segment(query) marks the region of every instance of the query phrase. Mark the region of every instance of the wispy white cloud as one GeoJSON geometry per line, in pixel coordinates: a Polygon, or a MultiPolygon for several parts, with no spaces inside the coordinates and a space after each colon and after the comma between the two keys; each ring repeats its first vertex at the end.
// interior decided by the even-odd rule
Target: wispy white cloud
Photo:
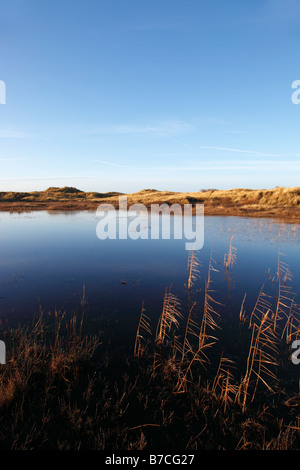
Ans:
{"type": "Polygon", "coordinates": [[[142,171],[140,170],[149,171],[178,171],[182,172],[187,171],[224,171],[239,170],[243,171],[247,170],[250,171],[265,170],[269,172],[272,171],[284,171],[288,168],[293,168],[294,171],[300,171],[300,162],[283,160],[272,162],[272,168],[269,162],[260,162],[249,160],[239,162],[232,160],[234,161],[227,161],[222,164],[218,161],[193,164],[176,166],[172,165],[166,165],[147,167],[135,167],[133,168],[127,167],[131,170],[142,171]]]}
{"type": "Polygon", "coordinates": [[[5,130],[0,130],[0,138],[23,139],[26,138],[33,138],[37,137],[33,134],[27,132],[11,129],[3,129],[5,130]]]}
{"type": "Polygon", "coordinates": [[[26,158],[28,157],[22,158],[11,158],[7,157],[9,158],[0,158],[0,161],[8,161],[6,162],[13,161],[22,161],[33,160],[30,158],[26,158]]]}
{"type": "Polygon", "coordinates": [[[90,134],[99,135],[103,134],[116,135],[125,134],[123,135],[134,134],[153,134],[165,136],[182,133],[193,130],[193,126],[189,123],[182,121],[175,120],[156,124],[137,125],[131,124],[120,124],[104,126],[95,126],[88,129],[83,132],[86,134],[90,134]]]}
{"type": "Polygon", "coordinates": [[[151,157],[158,157],[162,158],[169,157],[180,157],[184,156],[182,154],[170,153],[154,153],[149,156],[151,157]]]}
{"type": "Polygon", "coordinates": [[[87,179],[96,178],[96,176],[81,176],[83,175],[71,176],[66,175],[64,176],[45,176],[25,177],[8,177],[0,178],[0,181],[26,181],[47,180],[52,181],[55,180],[61,180],[82,179],[87,179]]]}
{"type": "Polygon", "coordinates": [[[290,154],[267,153],[256,151],[241,149],[213,146],[201,146],[202,149],[215,150],[227,151],[231,152],[244,153],[258,156],[275,157],[296,156],[294,157],[300,156],[300,155],[290,154]]]}
{"type": "Polygon", "coordinates": [[[109,161],[94,159],[88,159],[88,161],[99,163],[114,167],[120,168],[124,168],[124,165],[122,165],[109,161]]]}

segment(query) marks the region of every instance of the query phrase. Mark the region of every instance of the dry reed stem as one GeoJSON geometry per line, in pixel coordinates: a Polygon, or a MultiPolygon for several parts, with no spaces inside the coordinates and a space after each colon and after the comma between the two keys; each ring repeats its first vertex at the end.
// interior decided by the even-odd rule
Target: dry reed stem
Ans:
{"type": "Polygon", "coordinates": [[[157,326],[156,337],[156,343],[161,344],[168,338],[172,327],[179,328],[179,319],[182,319],[182,315],[179,310],[180,303],[176,296],[170,292],[170,290],[166,289],[164,297],[162,314],[161,315],[157,326]]]}
{"type": "Polygon", "coordinates": [[[277,347],[277,338],[273,329],[273,322],[270,316],[270,310],[265,311],[260,318],[260,323],[256,322],[252,324],[252,333],[247,362],[246,372],[240,384],[237,396],[237,400],[242,407],[244,413],[246,409],[246,403],[251,383],[252,378],[254,375],[254,385],[251,398],[251,402],[254,400],[259,382],[262,382],[272,393],[273,390],[267,381],[268,377],[276,381],[276,375],[269,367],[277,365],[278,348],[277,347]]]}
{"type": "Polygon", "coordinates": [[[145,313],[144,303],[143,301],[140,317],[136,335],[135,343],[134,348],[134,356],[137,357],[141,357],[144,353],[145,349],[145,345],[141,343],[143,339],[144,341],[144,338],[141,333],[142,328],[146,333],[150,335],[152,334],[150,325],[150,321],[148,317],[147,317],[145,313]]]}
{"type": "MultiPolygon", "coordinates": [[[[208,270],[208,277],[205,283],[204,303],[202,321],[199,329],[197,350],[194,352],[191,347],[187,349],[192,353],[192,357],[185,371],[180,373],[178,381],[175,387],[175,392],[178,393],[185,391],[186,384],[188,380],[188,376],[191,372],[192,365],[196,362],[199,362],[203,365],[209,362],[209,360],[205,352],[207,348],[211,347],[215,342],[216,338],[207,332],[218,327],[215,318],[218,314],[213,307],[213,303],[220,304],[215,301],[211,295],[211,271],[217,271],[213,266],[214,261],[211,255],[208,270]]],[[[190,329],[191,322],[190,318],[188,324],[190,329]]],[[[195,330],[189,330],[193,335],[195,330]]]]}
{"type": "Polygon", "coordinates": [[[237,249],[233,246],[232,245],[233,236],[231,236],[230,239],[230,243],[229,250],[228,254],[225,254],[224,257],[224,266],[228,269],[232,268],[233,264],[236,262],[237,256],[237,249]]]}
{"type": "Polygon", "coordinates": [[[198,277],[200,273],[199,267],[201,266],[196,254],[195,250],[190,250],[188,256],[188,282],[187,286],[189,291],[194,284],[198,277]]]}

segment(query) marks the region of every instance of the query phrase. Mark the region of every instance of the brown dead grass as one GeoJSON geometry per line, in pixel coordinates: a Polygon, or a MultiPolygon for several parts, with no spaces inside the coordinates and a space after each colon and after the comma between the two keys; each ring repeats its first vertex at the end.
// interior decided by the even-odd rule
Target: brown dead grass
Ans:
{"type": "MultiPolygon", "coordinates": [[[[126,194],[128,206],[140,203],[150,208],[151,204],[177,204],[181,205],[203,203],[206,215],[231,215],[263,217],[285,218],[292,222],[300,222],[300,187],[287,188],[283,187],[277,187],[273,189],[252,190],[240,188],[228,190],[205,190],[197,192],[183,192],[159,191],[152,189],[147,189],[134,193],[126,194]]],[[[51,187],[44,191],[27,193],[13,192],[0,192],[0,211],[18,211],[47,210],[52,211],[63,210],[95,210],[100,203],[108,203],[118,208],[119,198],[123,193],[115,192],[102,193],[94,192],[84,192],[76,188],[70,187],[59,188],[51,187]]]]}

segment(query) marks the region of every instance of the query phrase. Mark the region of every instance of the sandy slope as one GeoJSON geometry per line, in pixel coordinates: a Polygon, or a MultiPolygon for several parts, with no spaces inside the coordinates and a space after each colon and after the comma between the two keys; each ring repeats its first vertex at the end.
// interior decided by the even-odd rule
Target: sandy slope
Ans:
{"type": "MultiPolygon", "coordinates": [[[[149,207],[153,204],[190,204],[194,206],[198,203],[204,203],[205,215],[241,215],[245,216],[283,218],[292,222],[300,222],[300,187],[291,188],[278,187],[268,190],[237,189],[225,190],[211,190],[181,193],[148,189],[126,195],[128,206],[134,203],[140,203],[149,207]]],[[[109,203],[118,208],[120,193],[116,192],[104,193],[84,192],[72,187],[50,188],[44,191],[27,193],[7,192],[0,192],[0,211],[55,210],[95,210],[100,203],[109,203]]]]}

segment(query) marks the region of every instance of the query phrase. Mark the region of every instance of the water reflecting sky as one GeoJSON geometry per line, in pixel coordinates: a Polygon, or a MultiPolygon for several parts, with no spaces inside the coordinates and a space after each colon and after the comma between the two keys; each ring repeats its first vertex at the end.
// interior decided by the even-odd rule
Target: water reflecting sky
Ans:
{"type": "MultiPolygon", "coordinates": [[[[143,300],[147,310],[155,315],[160,313],[164,291],[172,284],[172,291],[182,298],[186,296],[184,285],[187,279],[187,269],[188,251],[184,249],[186,240],[130,240],[99,240],[96,234],[97,220],[95,212],[60,213],[35,212],[18,214],[0,213],[0,318],[16,319],[29,318],[38,310],[38,301],[45,310],[76,308],[80,303],[84,284],[89,305],[94,318],[106,318],[112,321],[120,321],[126,317],[127,324],[136,324],[143,300]]],[[[199,259],[201,263],[200,278],[195,288],[203,289],[210,256],[212,252],[217,272],[212,273],[217,297],[224,305],[222,315],[238,316],[243,296],[247,293],[246,307],[252,308],[263,282],[272,286],[272,278],[276,273],[279,251],[286,255],[282,259],[288,263],[293,274],[294,291],[300,296],[300,226],[264,219],[206,216],[204,223],[204,246],[199,252],[199,259]],[[229,249],[230,236],[233,236],[233,245],[237,250],[237,260],[229,275],[223,267],[224,255],[229,249]]]]}

